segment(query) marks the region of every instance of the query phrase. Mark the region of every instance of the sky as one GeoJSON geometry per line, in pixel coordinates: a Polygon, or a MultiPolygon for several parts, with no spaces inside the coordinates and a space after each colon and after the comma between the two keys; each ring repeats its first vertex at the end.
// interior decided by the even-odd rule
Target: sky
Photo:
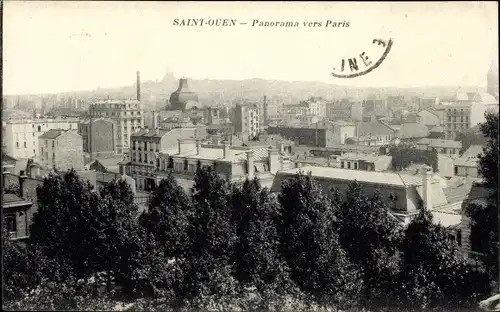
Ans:
{"type": "Polygon", "coordinates": [[[485,86],[487,72],[493,60],[498,62],[498,13],[497,2],[444,2],[394,3],[256,2],[65,2],[25,1],[4,1],[3,18],[3,94],[53,93],[132,85],[135,81],[136,70],[140,70],[142,80],[161,80],[166,72],[171,72],[177,77],[200,79],[244,79],[255,78],[292,81],[318,81],[340,85],[364,87],[485,86]],[[394,43],[391,50],[380,66],[366,75],[349,79],[334,78],[330,75],[333,67],[339,68],[341,59],[352,57],[364,52],[375,62],[381,49],[371,43],[374,38],[392,39],[394,43]],[[235,27],[203,26],[199,27],[173,26],[174,19],[237,19],[235,27]],[[259,27],[251,25],[253,20],[298,22],[300,27],[259,27]],[[327,20],[350,23],[349,27],[324,27],[327,20]],[[303,22],[322,22],[322,27],[304,27],[303,22]]]}

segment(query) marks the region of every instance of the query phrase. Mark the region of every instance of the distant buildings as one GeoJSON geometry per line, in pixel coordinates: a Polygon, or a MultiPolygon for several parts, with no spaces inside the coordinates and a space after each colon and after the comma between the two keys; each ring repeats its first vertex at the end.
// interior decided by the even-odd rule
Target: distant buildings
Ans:
{"type": "Polygon", "coordinates": [[[260,127],[259,112],[258,105],[254,104],[237,104],[235,110],[234,119],[233,124],[235,133],[241,133],[251,138],[257,136],[260,131],[260,127]]]}
{"type": "Polygon", "coordinates": [[[366,122],[360,122],[356,124],[357,128],[357,138],[354,139],[355,144],[368,145],[374,145],[378,146],[385,145],[389,143],[395,138],[396,134],[396,129],[395,129],[386,123],[378,120],[366,122]]]}
{"type": "Polygon", "coordinates": [[[447,155],[451,157],[458,157],[460,151],[462,147],[462,143],[458,141],[448,140],[437,139],[423,138],[417,142],[417,147],[422,150],[436,150],[438,153],[447,155]]]}
{"type": "Polygon", "coordinates": [[[116,129],[117,131],[115,151],[118,154],[126,153],[129,147],[130,135],[140,128],[144,128],[144,119],[140,101],[136,100],[104,100],[100,101],[94,102],[90,105],[89,111],[91,118],[104,118],[111,119],[116,125],[116,129]]]}
{"type": "Polygon", "coordinates": [[[455,96],[455,101],[446,107],[444,119],[445,133],[447,139],[454,139],[458,133],[475,126],[485,121],[485,114],[488,109],[496,107],[498,108],[498,101],[491,95],[487,93],[472,92],[470,93],[460,92],[455,96]]]}
{"type": "Polygon", "coordinates": [[[83,143],[83,152],[91,154],[94,157],[108,157],[114,155],[115,153],[117,134],[116,124],[110,119],[101,118],[97,119],[87,120],[80,123],[78,127],[78,133],[81,135],[83,143]]]}
{"type": "Polygon", "coordinates": [[[131,136],[131,148],[129,151],[129,158],[120,164],[120,173],[128,175],[135,179],[137,188],[143,190],[150,190],[156,185],[157,181],[155,171],[160,167],[161,159],[161,153],[167,153],[178,146],[178,139],[199,138],[203,138],[207,135],[197,128],[180,128],[171,130],[159,129],[142,129],[131,136]]]}
{"type": "Polygon", "coordinates": [[[42,118],[40,119],[9,120],[5,121],[2,137],[3,144],[5,148],[6,153],[17,159],[26,159],[33,158],[40,156],[39,153],[38,137],[43,133],[51,129],[78,129],[79,119],[62,119],[64,118],[52,119],[42,118]]]}
{"type": "Polygon", "coordinates": [[[349,98],[345,98],[339,101],[328,102],[326,105],[326,117],[331,120],[338,121],[336,120],[351,121],[361,121],[363,112],[363,105],[361,101],[354,99],[349,98]]]}
{"type": "Polygon", "coordinates": [[[77,130],[52,129],[39,136],[40,156],[40,164],[46,168],[53,168],[59,171],[65,171],[72,168],[76,170],[84,170],[83,139],[77,132],[77,130]]]}
{"type": "Polygon", "coordinates": [[[434,108],[425,108],[427,109],[420,110],[417,114],[418,118],[419,116],[419,120],[418,122],[426,126],[437,126],[441,125],[441,120],[437,113],[435,112],[434,108]]]}

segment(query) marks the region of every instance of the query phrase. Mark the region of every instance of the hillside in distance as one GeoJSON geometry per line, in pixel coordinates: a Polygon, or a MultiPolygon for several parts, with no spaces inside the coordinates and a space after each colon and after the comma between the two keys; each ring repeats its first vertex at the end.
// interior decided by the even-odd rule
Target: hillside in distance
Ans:
{"type": "MultiPolygon", "coordinates": [[[[368,95],[378,94],[387,96],[392,95],[416,96],[425,97],[448,96],[454,95],[460,87],[456,86],[437,86],[406,88],[389,87],[385,88],[357,87],[344,86],[320,82],[267,80],[258,78],[238,80],[188,79],[189,90],[197,93],[200,100],[207,105],[236,103],[242,100],[257,102],[262,100],[265,95],[269,100],[289,104],[297,103],[310,97],[322,97],[326,99],[340,99],[346,97],[357,97],[364,100],[368,95]]],[[[146,81],[141,83],[141,98],[147,106],[162,106],[169,97],[171,93],[178,88],[178,78],[171,73],[167,73],[161,81],[146,81]]],[[[136,94],[135,84],[116,88],[100,88],[90,91],[67,92],[57,95],[62,96],[70,96],[87,100],[93,98],[135,98],[136,94]]],[[[461,90],[470,92],[485,89],[472,86],[461,86],[461,90]]]]}

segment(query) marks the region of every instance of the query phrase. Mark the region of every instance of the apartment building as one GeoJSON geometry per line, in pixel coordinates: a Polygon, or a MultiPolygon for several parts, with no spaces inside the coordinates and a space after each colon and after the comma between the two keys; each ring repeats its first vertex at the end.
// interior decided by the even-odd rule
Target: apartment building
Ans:
{"type": "Polygon", "coordinates": [[[72,168],[76,170],[84,170],[83,140],[76,130],[52,129],[39,136],[40,156],[40,165],[45,168],[53,168],[59,171],[65,171],[72,168]]]}
{"type": "Polygon", "coordinates": [[[450,140],[437,139],[423,138],[417,142],[417,147],[422,150],[430,150],[434,149],[440,154],[444,154],[450,157],[458,157],[460,151],[462,147],[462,143],[458,141],[450,140]]]}
{"type": "Polygon", "coordinates": [[[331,120],[338,121],[336,120],[351,121],[361,121],[363,113],[363,103],[358,100],[347,98],[337,101],[330,102],[326,104],[326,117],[331,120]]]}
{"type": "Polygon", "coordinates": [[[326,115],[326,102],[324,99],[318,98],[310,98],[307,102],[308,114],[316,116],[325,117],[326,115]]]}
{"type": "Polygon", "coordinates": [[[4,122],[2,138],[6,153],[17,159],[27,159],[39,156],[39,148],[38,141],[39,136],[51,129],[78,129],[79,119],[72,118],[65,119],[67,118],[50,119],[44,118],[42,119],[8,120],[4,122]]]}
{"type": "Polygon", "coordinates": [[[127,152],[129,148],[130,137],[132,133],[144,127],[144,118],[141,106],[141,102],[137,100],[104,100],[100,101],[94,102],[90,105],[89,111],[91,118],[104,118],[111,119],[116,125],[117,134],[116,139],[115,152],[118,154],[122,154],[127,152]]]}
{"type": "Polygon", "coordinates": [[[172,173],[178,182],[189,192],[193,184],[196,170],[201,167],[211,167],[220,175],[234,183],[241,183],[247,178],[253,179],[256,176],[264,187],[270,187],[274,178],[274,173],[285,168],[292,168],[293,165],[286,154],[284,154],[278,150],[265,145],[259,146],[231,146],[228,141],[218,145],[210,144],[204,144],[199,140],[179,140],[177,150],[169,153],[162,153],[160,156],[161,160],[157,177],[158,181],[166,177],[168,172],[172,173]]]}
{"type": "Polygon", "coordinates": [[[117,136],[116,125],[113,121],[109,119],[100,118],[98,119],[86,120],[80,123],[78,127],[78,132],[81,136],[83,141],[83,151],[90,154],[94,157],[107,157],[115,154],[115,149],[117,136]]]}
{"type": "Polygon", "coordinates": [[[355,144],[368,145],[374,145],[379,146],[389,144],[395,137],[397,133],[397,130],[386,123],[382,121],[377,120],[373,120],[368,122],[360,122],[356,124],[357,128],[357,138],[354,138],[355,144]]]}
{"type": "Polygon", "coordinates": [[[241,133],[251,138],[257,136],[260,131],[259,109],[257,104],[237,104],[235,110],[234,119],[233,124],[235,133],[241,133]]]}
{"type": "Polygon", "coordinates": [[[160,129],[142,129],[131,135],[131,147],[129,151],[129,159],[121,163],[119,169],[121,174],[126,174],[134,178],[138,189],[146,190],[150,190],[154,187],[156,182],[155,175],[156,168],[160,166],[160,153],[167,153],[172,150],[176,150],[178,145],[178,139],[199,138],[204,138],[206,135],[204,128],[178,128],[170,130],[160,129]]]}
{"type": "Polygon", "coordinates": [[[457,94],[455,101],[447,106],[445,112],[444,120],[445,134],[447,139],[454,139],[457,135],[460,132],[473,127],[485,121],[485,113],[489,110],[498,106],[498,101],[494,97],[486,93],[473,92],[469,93],[461,93],[457,94]]]}

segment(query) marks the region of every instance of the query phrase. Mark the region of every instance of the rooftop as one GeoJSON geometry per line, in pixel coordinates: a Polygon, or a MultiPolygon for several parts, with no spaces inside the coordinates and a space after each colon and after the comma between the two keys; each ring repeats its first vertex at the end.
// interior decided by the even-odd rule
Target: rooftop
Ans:
{"type": "Polygon", "coordinates": [[[59,129],[51,129],[39,136],[40,139],[54,139],[61,135],[63,133],[69,130],[59,129]]]}
{"type": "Polygon", "coordinates": [[[459,141],[450,140],[438,139],[424,138],[420,140],[419,139],[418,144],[423,145],[428,145],[431,147],[456,148],[461,148],[463,144],[459,141]]]}
{"type": "Polygon", "coordinates": [[[454,164],[457,166],[476,167],[477,167],[479,159],[477,155],[482,154],[483,150],[482,151],[482,146],[478,145],[473,145],[466,150],[460,158],[456,159],[454,164]]]}
{"type": "Polygon", "coordinates": [[[395,132],[395,131],[396,130],[386,123],[378,120],[374,121],[364,122],[360,122],[357,124],[358,132],[359,136],[366,135],[380,135],[391,134],[395,132]]]}
{"type": "Polygon", "coordinates": [[[26,200],[14,194],[8,193],[4,193],[3,196],[3,200],[2,198],[3,204],[9,204],[21,202],[27,202],[26,200]]]}
{"type": "Polygon", "coordinates": [[[422,178],[419,176],[404,175],[396,173],[377,172],[345,169],[326,167],[307,166],[305,167],[292,169],[278,172],[278,174],[287,175],[293,175],[301,171],[305,173],[311,172],[312,177],[331,179],[351,181],[355,180],[361,182],[386,185],[390,185],[402,187],[411,186],[418,186],[422,185],[422,178]]]}
{"type": "Polygon", "coordinates": [[[233,162],[238,162],[242,160],[246,160],[247,156],[246,152],[250,151],[254,151],[254,161],[262,161],[268,159],[269,149],[270,148],[266,147],[242,148],[230,147],[228,156],[224,159],[224,150],[222,146],[210,146],[202,145],[198,154],[195,149],[186,151],[186,152],[172,154],[171,157],[178,157],[194,159],[207,160],[223,160],[233,162]]]}
{"type": "Polygon", "coordinates": [[[398,130],[398,134],[400,138],[422,138],[428,136],[429,132],[427,127],[425,125],[418,123],[404,123],[402,124],[401,124],[398,130]]]}

